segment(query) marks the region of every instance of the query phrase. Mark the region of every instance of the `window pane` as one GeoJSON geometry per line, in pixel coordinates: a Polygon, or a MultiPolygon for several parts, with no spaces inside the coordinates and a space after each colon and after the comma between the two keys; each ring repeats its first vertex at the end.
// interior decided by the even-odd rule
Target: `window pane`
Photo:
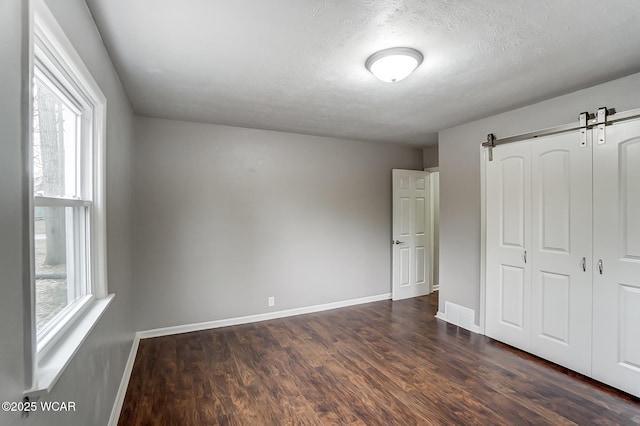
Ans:
{"type": "Polygon", "coordinates": [[[37,73],[34,82],[33,152],[34,194],[37,196],[74,198],[79,196],[78,177],[78,144],[80,116],[76,111],[72,101],[47,78],[41,73],[37,73]]]}
{"type": "Polygon", "coordinates": [[[84,208],[62,207],[36,207],[34,213],[34,226],[36,309],[36,329],[39,336],[51,322],[69,306],[87,294],[86,287],[86,275],[84,245],[84,208]]]}

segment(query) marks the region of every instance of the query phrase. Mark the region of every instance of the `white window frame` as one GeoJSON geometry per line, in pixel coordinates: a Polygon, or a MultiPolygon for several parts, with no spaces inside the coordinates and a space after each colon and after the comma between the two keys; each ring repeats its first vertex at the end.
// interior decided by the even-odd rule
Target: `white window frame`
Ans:
{"type": "Polygon", "coordinates": [[[33,153],[33,135],[30,139],[27,169],[29,173],[30,224],[31,270],[29,297],[26,303],[25,326],[28,339],[26,382],[25,396],[37,397],[50,391],[70,361],[113,299],[114,295],[109,295],[107,286],[105,178],[106,99],[98,85],[47,7],[43,0],[34,0],[30,56],[30,82],[34,82],[35,68],[42,69],[49,79],[61,83],[59,87],[67,91],[73,101],[80,101],[83,112],[80,137],[82,146],[80,163],[83,170],[80,174],[82,199],[62,198],[35,196],[33,188],[33,169],[31,164],[33,153]],[[36,330],[35,311],[35,263],[33,218],[35,206],[55,207],[60,206],[84,209],[87,226],[80,231],[87,246],[88,282],[87,295],[65,308],[39,341],[36,330]]]}

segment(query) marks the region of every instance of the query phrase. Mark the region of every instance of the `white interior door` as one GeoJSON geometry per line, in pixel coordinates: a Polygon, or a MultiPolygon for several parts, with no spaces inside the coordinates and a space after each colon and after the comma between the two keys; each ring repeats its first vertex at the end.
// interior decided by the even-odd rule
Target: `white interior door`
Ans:
{"type": "Polygon", "coordinates": [[[591,374],[592,265],[592,181],[591,146],[580,147],[578,132],[572,132],[534,139],[531,143],[532,211],[531,267],[532,271],[531,289],[531,322],[532,332],[531,351],[535,354],[584,374],[591,374]]]}
{"type": "Polygon", "coordinates": [[[640,119],[606,127],[606,144],[594,143],[594,267],[593,364],[593,377],[640,397],[640,119]]]}
{"type": "Polygon", "coordinates": [[[531,196],[530,143],[526,141],[500,146],[493,150],[493,161],[487,162],[486,175],[486,293],[485,333],[490,337],[520,348],[529,351],[531,339],[530,317],[531,283],[530,265],[527,258],[531,235],[531,196]]]}
{"type": "Polygon", "coordinates": [[[393,250],[392,273],[392,299],[397,300],[429,294],[430,288],[429,278],[430,272],[428,263],[429,255],[429,236],[427,231],[429,227],[429,185],[428,172],[407,170],[392,170],[393,210],[392,238],[393,250]]]}

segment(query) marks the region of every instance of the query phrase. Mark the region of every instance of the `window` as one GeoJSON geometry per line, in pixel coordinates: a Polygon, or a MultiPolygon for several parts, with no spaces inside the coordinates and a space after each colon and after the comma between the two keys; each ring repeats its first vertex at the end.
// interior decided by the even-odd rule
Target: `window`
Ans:
{"type": "Polygon", "coordinates": [[[27,303],[31,316],[30,333],[33,346],[30,363],[33,367],[30,387],[32,392],[51,388],[64,368],[113,297],[107,295],[104,185],[104,132],[106,100],[84,64],[42,1],[36,1],[35,6],[33,37],[32,104],[32,132],[30,152],[32,223],[32,260],[31,299],[27,303]]]}
{"type": "Polygon", "coordinates": [[[91,250],[89,226],[92,201],[90,188],[92,180],[90,162],[85,161],[90,157],[90,140],[82,135],[88,135],[93,120],[84,118],[91,115],[91,109],[68,91],[68,82],[57,81],[36,57],[33,86],[33,138],[32,158],[34,205],[34,250],[36,331],[39,348],[44,347],[62,326],[69,314],[86,303],[93,291],[90,274],[91,266],[91,250]]]}

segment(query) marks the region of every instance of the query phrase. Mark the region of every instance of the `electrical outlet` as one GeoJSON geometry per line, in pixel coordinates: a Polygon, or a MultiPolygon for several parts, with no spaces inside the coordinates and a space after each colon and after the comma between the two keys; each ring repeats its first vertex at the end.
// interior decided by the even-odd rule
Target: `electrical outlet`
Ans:
{"type": "Polygon", "coordinates": [[[275,305],[275,297],[272,296],[268,298],[268,306],[271,307],[275,305]]]}

